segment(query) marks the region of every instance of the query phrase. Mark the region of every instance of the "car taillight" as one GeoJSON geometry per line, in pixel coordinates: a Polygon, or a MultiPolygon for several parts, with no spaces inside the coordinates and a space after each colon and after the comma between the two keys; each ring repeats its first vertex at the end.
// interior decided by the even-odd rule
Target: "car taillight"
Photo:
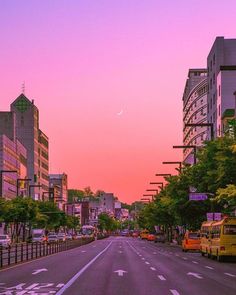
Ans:
{"type": "Polygon", "coordinates": [[[220,249],[221,251],[225,251],[225,246],[221,246],[220,249]]]}
{"type": "Polygon", "coordinates": [[[186,240],[186,244],[188,244],[188,240],[186,240]]]}

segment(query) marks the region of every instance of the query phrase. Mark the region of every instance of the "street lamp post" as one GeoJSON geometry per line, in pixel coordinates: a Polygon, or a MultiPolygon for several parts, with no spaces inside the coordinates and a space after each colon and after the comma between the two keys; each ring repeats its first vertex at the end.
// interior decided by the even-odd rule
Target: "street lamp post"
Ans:
{"type": "Polygon", "coordinates": [[[181,149],[193,148],[194,152],[194,166],[196,163],[196,150],[197,146],[195,145],[184,145],[186,146],[182,145],[178,145],[180,146],[173,146],[173,148],[183,148],[181,149]]]}
{"type": "Polygon", "coordinates": [[[214,138],[214,124],[212,123],[189,123],[185,124],[185,127],[210,127],[211,129],[211,140],[215,139],[214,138]]]}
{"type": "Polygon", "coordinates": [[[22,179],[18,178],[17,181],[17,197],[19,194],[19,182],[28,182],[32,180],[28,178],[25,179],[22,179]]]}
{"type": "Polygon", "coordinates": [[[151,197],[153,202],[154,199],[154,195],[152,194],[143,194],[143,197],[151,197]]]}
{"type": "Polygon", "coordinates": [[[150,182],[151,185],[161,185],[161,189],[163,189],[164,185],[164,183],[162,182],[150,182]]]}
{"type": "Polygon", "coordinates": [[[170,177],[172,175],[169,173],[164,173],[160,174],[155,174],[155,176],[161,176],[166,177],[170,177]]]}
{"type": "Polygon", "coordinates": [[[3,195],[3,173],[18,173],[18,171],[16,170],[1,170],[0,173],[0,197],[3,197],[2,193],[3,195]]]}
{"type": "Polygon", "coordinates": [[[166,162],[162,162],[162,164],[178,164],[179,166],[179,173],[181,173],[182,169],[182,162],[180,161],[166,161],[168,162],[164,161],[166,162]]]}

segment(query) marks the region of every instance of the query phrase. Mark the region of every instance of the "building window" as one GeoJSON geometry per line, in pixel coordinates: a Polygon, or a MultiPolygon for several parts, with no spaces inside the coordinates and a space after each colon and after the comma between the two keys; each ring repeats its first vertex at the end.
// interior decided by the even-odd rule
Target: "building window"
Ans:
{"type": "Polygon", "coordinates": [[[215,65],[215,53],[213,56],[213,65],[215,65]]]}
{"type": "Polygon", "coordinates": [[[215,72],[213,75],[213,84],[215,84],[215,72]]]}
{"type": "Polygon", "coordinates": [[[218,94],[220,98],[221,95],[221,86],[219,84],[219,93],[218,94]]]}
{"type": "Polygon", "coordinates": [[[218,114],[220,117],[220,104],[218,107],[218,114]]]}

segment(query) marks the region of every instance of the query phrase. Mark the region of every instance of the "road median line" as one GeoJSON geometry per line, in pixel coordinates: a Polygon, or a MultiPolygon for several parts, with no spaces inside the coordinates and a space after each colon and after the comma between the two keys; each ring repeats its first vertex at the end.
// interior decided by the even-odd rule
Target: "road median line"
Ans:
{"type": "Polygon", "coordinates": [[[111,246],[112,242],[110,242],[108,246],[98,254],[88,263],[78,272],[64,285],[64,287],[57,292],[56,295],[60,295],[64,293],[80,276],[84,273],[84,271],[88,269],[90,265],[92,265],[103,253],[107,251],[110,246],[111,246]]]}

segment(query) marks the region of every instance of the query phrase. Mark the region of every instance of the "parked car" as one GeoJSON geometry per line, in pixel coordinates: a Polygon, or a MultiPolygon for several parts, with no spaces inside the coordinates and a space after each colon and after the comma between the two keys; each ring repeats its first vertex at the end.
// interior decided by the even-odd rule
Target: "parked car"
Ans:
{"type": "Polygon", "coordinates": [[[58,236],[55,234],[48,234],[47,239],[48,243],[57,242],[58,240],[58,236]]]}
{"type": "Polygon", "coordinates": [[[0,247],[6,248],[10,247],[11,243],[11,240],[9,236],[7,235],[0,235],[0,247]]]}
{"type": "Polygon", "coordinates": [[[150,234],[152,233],[148,234],[147,239],[149,241],[155,241],[156,237],[155,234],[150,234]]]}
{"type": "Polygon", "coordinates": [[[59,241],[63,241],[63,243],[66,239],[66,234],[62,232],[60,234],[59,232],[57,236],[58,240],[59,241]]]}
{"type": "Polygon", "coordinates": [[[46,242],[47,236],[46,238],[45,231],[44,229],[33,229],[32,232],[32,237],[31,241],[34,243],[37,242],[41,243],[46,242]]]}
{"type": "Polygon", "coordinates": [[[66,234],[66,240],[72,240],[73,238],[71,234],[66,234]]]}
{"type": "Polygon", "coordinates": [[[163,233],[158,233],[157,235],[156,233],[155,243],[160,242],[161,243],[165,243],[166,239],[165,234],[163,233]]]}
{"type": "Polygon", "coordinates": [[[83,237],[83,235],[81,234],[74,234],[72,238],[74,239],[72,240],[82,239],[83,237]]]}
{"type": "Polygon", "coordinates": [[[200,249],[200,244],[201,242],[200,237],[200,233],[196,232],[191,232],[187,231],[185,234],[184,238],[182,242],[182,251],[186,252],[190,250],[194,250],[199,251],[200,249]]]}

